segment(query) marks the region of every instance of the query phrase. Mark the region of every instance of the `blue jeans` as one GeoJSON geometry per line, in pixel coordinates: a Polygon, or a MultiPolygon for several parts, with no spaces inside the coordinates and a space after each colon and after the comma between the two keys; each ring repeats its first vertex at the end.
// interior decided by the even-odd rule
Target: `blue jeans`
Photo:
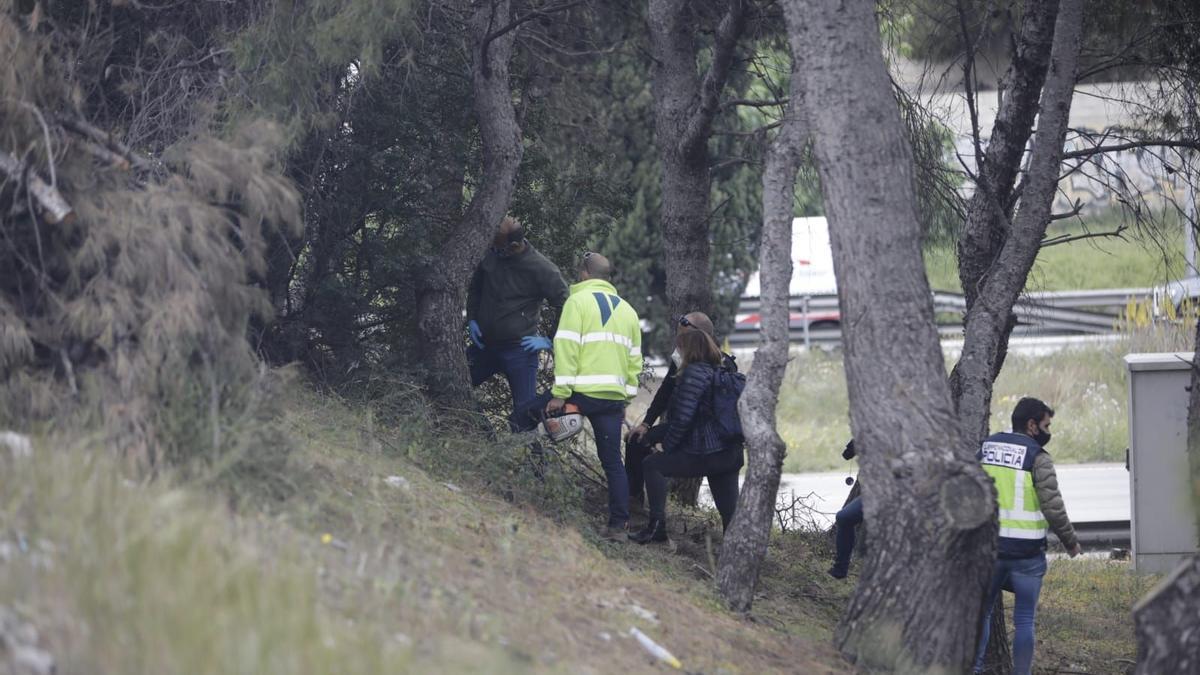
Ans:
{"type": "MultiPolygon", "coordinates": [[[[591,424],[595,439],[597,454],[606,477],[608,496],[608,525],[612,527],[623,527],[629,521],[629,486],[627,474],[622,459],[621,444],[626,402],[622,400],[611,400],[596,398],[581,394],[574,394],[568,399],[569,403],[576,405],[591,424]]],[[[515,431],[525,431],[536,426],[539,411],[543,410],[552,397],[550,391],[535,396],[523,409],[515,412],[510,421],[515,431]]]]}
{"type": "Polygon", "coordinates": [[[1003,587],[1011,587],[1015,596],[1013,613],[1014,639],[1012,651],[1014,675],[1026,675],[1031,674],[1035,641],[1034,623],[1037,604],[1043,579],[1047,569],[1045,553],[1033,557],[1018,559],[999,559],[994,562],[991,584],[986,601],[981,634],[974,665],[974,672],[978,673],[982,671],[990,630],[992,610],[1003,587]]]}
{"type": "Polygon", "coordinates": [[[514,413],[524,407],[536,394],[536,377],[539,364],[538,352],[527,351],[519,345],[508,347],[489,347],[481,350],[473,345],[467,348],[467,356],[472,384],[477,387],[497,374],[502,373],[508,381],[513,401],[514,413]]]}
{"type": "Polygon", "coordinates": [[[864,512],[861,497],[856,497],[843,507],[836,515],[836,553],[834,568],[844,573],[848,570],[851,558],[856,542],[856,527],[863,522],[864,512]]]}

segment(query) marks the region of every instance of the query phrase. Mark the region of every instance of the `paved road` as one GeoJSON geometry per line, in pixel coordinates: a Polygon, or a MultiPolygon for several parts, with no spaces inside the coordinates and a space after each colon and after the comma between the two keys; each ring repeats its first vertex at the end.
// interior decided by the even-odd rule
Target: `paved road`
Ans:
{"type": "MultiPolygon", "coordinates": [[[[1129,476],[1123,464],[1077,464],[1057,466],[1057,473],[1069,516],[1076,522],[1125,521],[1130,519],[1129,476]]],[[[833,516],[842,504],[849,490],[844,480],[851,474],[844,472],[827,472],[829,473],[785,474],[782,479],[779,496],[779,505],[789,505],[794,497],[811,509],[811,516],[805,519],[820,527],[828,527],[832,522],[833,516]]],[[[702,499],[709,500],[706,489],[702,499]]]]}

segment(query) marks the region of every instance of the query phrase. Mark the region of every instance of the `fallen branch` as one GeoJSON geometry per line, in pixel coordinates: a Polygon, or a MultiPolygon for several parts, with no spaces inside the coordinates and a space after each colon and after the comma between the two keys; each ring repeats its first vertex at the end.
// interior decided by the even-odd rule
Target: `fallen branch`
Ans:
{"type": "MultiPolygon", "coordinates": [[[[84,121],[73,118],[62,117],[55,120],[65,129],[75,133],[97,144],[111,153],[125,159],[125,168],[131,166],[140,170],[151,170],[155,167],[150,161],[130,148],[111,134],[100,129],[84,121]]],[[[85,144],[85,149],[94,154],[100,156],[97,152],[98,148],[93,147],[89,148],[85,144]]]]}
{"type": "Polygon", "coordinates": [[[89,154],[112,167],[123,171],[127,171],[131,165],[130,161],[125,157],[102,146],[86,141],[84,141],[79,144],[82,149],[89,154]]]}
{"type": "Polygon", "coordinates": [[[73,208],[62,196],[56,188],[46,183],[34,172],[28,170],[22,162],[0,149],[0,170],[16,183],[25,185],[27,191],[38,203],[45,212],[44,217],[49,224],[68,223],[74,220],[75,214],[73,208]]]}

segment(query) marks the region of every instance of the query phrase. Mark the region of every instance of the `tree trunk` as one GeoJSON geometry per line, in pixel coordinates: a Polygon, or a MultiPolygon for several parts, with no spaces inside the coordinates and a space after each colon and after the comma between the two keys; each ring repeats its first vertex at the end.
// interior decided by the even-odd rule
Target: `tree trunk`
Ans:
{"type": "MultiPolygon", "coordinates": [[[[717,28],[711,65],[703,77],[697,72],[694,15],[688,0],[649,0],[648,25],[654,59],[652,86],[654,98],[656,140],[663,169],[661,212],[668,307],[671,316],[693,311],[712,312],[711,269],[709,234],[709,203],[711,180],[707,145],[713,121],[720,107],[720,97],[733,61],[733,53],[745,22],[746,0],[728,0],[727,10],[717,28]]],[[[696,505],[701,479],[673,479],[671,492],[675,499],[686,505],[696,505]]]]}
{"type": "MultiPolygon", "coordinates": [[[[1012,232],[1010,227],[1014,204],[1014,189],[1038,111],[1051,62],[1056,37],[1060,37],[1055,27],[1059,12],[1059,0],[1032,3],[1024,14],[1013,59],[1005,79],[1011,84],[1006,96],[1002,99],[985,151],[977,160],[975,188],[958,244],[959,276],[964,292],[968,317],[988,288],[990,277],[1012,232]]],[[[979,325],[969,331],[987,330],[990,337],[984,356],[968,366],[961,358],[951,374],[951,390],[960,419],[971,443],[978,444],[989,434],[991,390],[1006,358],[1008,341],[1016,321],[1011,304],[1002,301],[996,306],[1003,311],[985,326],[979,325]]],[[[984,672],[1002,675],[1011,671],[1011,654],[1008,644],[1003,595],[994,610],[984,672]]],[[[1073,68],[1068,81],[1061,70],[1046,89],[1060,95],[1066,86],[1068,99],[1075,80],[1073,68]]],[[[1057,163],[1052,178],[1047,172],[1038,177],[1057,186],[1057,163]]],[[[1018,267],[1021,291],[1030,270],[1018,267]]],[[[1040,142],[1043,151],[1062,147],[1062,137],[1054,146],[1040,142]]],[[[1034,242],[1034,255],[1045,229],[1043,225],[1034,242]]],[[[1032,206],[1030,194],[1022,200],[1022,210],[1032,206]]],[[[1053,192],[1045,203],[1047,223],[1053,192]]],[[[983,142],[976,136],[977,148],[983,142]]]]}
{"type": "Polygon", "coordinates": [[[983,156],[977,159],[975,190],[968,205],[967,217],[958,242],[959,273],[968,309],[973,305],[988,271],[1008,235],[1008,225],[1013,205],[1012,195],[1026,147],[1032,132],[1049,64],[1059,0],[1045,0],[1029,5],[1024,13],[1013,60],[1004,79],[1011,84],[1000,104],[983,156]]]}
{"type": "MultiPolygon", "coordinates": [[[[1024,16],[1013,61],[1005,78],[1012,84],[1000,105],[985,152],[978,162],[975,192],[968,206],[967,218],[958,241],[959,274],[965,297],[967,315],[974,308],[1010,234],[1011,219],[1014,206],[1013,192],[1037,114],[1050,63],[1059,6],[1058,0],[1030,5],[1024,16]]],[[[988,434],[989,408],[963,405],[964,390],[980,384],[966,381],[961,358],[951,374],[951,388],[957,409],[969,435],[981,442],[988,434]]],[[[986,385],[989,407],[991,384],[999,373],[1007,352],[1008,338],[1016,322],[1010,304],[1003,323],[997,326],[999,333],[993,356],[989,360],[991,375],[986,385]]],[[[1022,289],[1028,273],[1027,269],[1022,278],[1022,289]]]]}
{"type": "Polygon", "coordinates": [[[523,152],[520,129],[516,119],[509,79],[509,64],[518,30],[497,34],[512,18],[509,0],[478,3],[471,19],[473,105],[480,131],[483,165],[480,181],[467,209],[436,257],[424,265],[417,289],[417,318],[428,391],[435,401],[448,408],[467,408],[472,395],[464,353],[463,318],[466,286],[474,268],[510,205],[523,152]]]}
{"type": "Polygon", "coordinates": [[[989,580],[996,536],[994,487],[975,459],[975,450],[960,433],[945,373],[930,291],[923,268],[911,156],[884,62],[872,0],[790,0],[799,3],[803,17],[800,59],[805,68],[805,96],[829,223],[843,320],[843,344],[853,432],[863,477],[870,486],[863,498],[872,538],[860,583],[835,634],[835,643],[847,657],[864,668],[905,672],[967,672],[972,659],[982,600],[989,580]]]}
{"type": "MultiPolygon", "coordinates": [[[[793,57],[789,102],[785,110],[782,127],[768,150],[763,177],[763,228],[759,255],[762,302],[761,344],[756,351],[746,388],[738,404],[748,449],[748,468],[735,515],[722,544],[717,580],[722,597],[736,611],[745,611],[750,608],[762,563],[767,553],[786,445],[776,431],[776,404],[789,357],[789,289],[793,268],[791,256],[793,203],[796,176],[802,162],[808,137],[803,117],[803,90],[798,58],[793,57]]],[[[795,2],[785,6],[790,26],[801,19],[794,14],[795,2]]],[[[794,39],[797,31],[789,29],[789,38],[794,39]]],[[[798,45],[792,44],[793,55],[798,53],[798,45]]]]}
{"type": "Polygon", "coordinates": [[[1012,308],[1024,287],[1050,220],[1053,200],[1057,188],[1082,36],[1082,0],[1062,0],[1057,17],[1050,65],[1042,95],[1036,135],[1031,149],[1028,169],[1022,183],[1020,202],[1004,244],[990,261],[989,270],[965,319],[964,347],[953,374],[957,411],[970,441],[976,445],[987,435],[992,390],[1002,346],[1007,343],[1012,308]]]}
{"type": "Polygon", "coordinates": [[[1183,563],[1133,608],[1138,642],[1138,654],[1135,672],[1139,675],[1155,675],[1170,673],[1194,675],[1200,673],[1200,608],[1200,555],[1193,555],[1183,563]]]}

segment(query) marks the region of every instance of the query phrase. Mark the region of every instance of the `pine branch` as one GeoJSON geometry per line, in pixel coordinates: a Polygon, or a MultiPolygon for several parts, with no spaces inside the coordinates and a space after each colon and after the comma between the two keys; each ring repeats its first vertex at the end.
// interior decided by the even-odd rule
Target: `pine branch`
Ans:
{"type": "Polygon", "coordinates": [[[729,100],[722,104],[722,109],[727,109],[740,106],[760,108],[778,106],[785,106],[790,100],[787,96],[779,99],[771,100],[735,99],[729,100]]]}
{"type": "Polygon", "coordinates": [[[492,41],[514,30],[523,24],[536,18],[547,16],[554,13],[565,11],[578,5],[585,4],[589,0],[571,0],[571,1],[541,9],[536,9],[514,19],[504,26],[488,34],[482,41],[481,48],[483,62],[487,63],[486,54],[492,41]]]}
{"type": "Polygon", "coordinates": [[[720,22],[715,33],[712,61],[703,78],[700,89],[700,101],[689,121],[680,146],[687,148],[707,142],[708,134],[712,122],[720,107],[719,99],[730,72],[736,47],[744,27],[748,0],[730,0],[727,11],[720,22]]]}
{"type": "Polygon", "coordinates": [[[1124,239],[1123,232],[1128,229],[1128,225],[1122,224],[1115,230],[1103,232],[1090,232],[1079,235],[1071,235],[1065,234],[1043,240],[1039,247],[1046,248],[1050,246],[1069,243],[1088,239],[1113,237],[1115,238],[1124,239]]]}
{"type": "Polygon", "coordinates": [[[1190,140],[1147,139],[1143,140],[1111,145],[1100,145],[1089,148],[1067,152],[1063,154],[1063,159],[1082,158],[1091,157],[1095,155],[1110,152],[1118,152],[1131,149],[1151,147],[1159,147],[1180,148],[1196,150],[1200,150],[1200,141],[1190,140]]]}

